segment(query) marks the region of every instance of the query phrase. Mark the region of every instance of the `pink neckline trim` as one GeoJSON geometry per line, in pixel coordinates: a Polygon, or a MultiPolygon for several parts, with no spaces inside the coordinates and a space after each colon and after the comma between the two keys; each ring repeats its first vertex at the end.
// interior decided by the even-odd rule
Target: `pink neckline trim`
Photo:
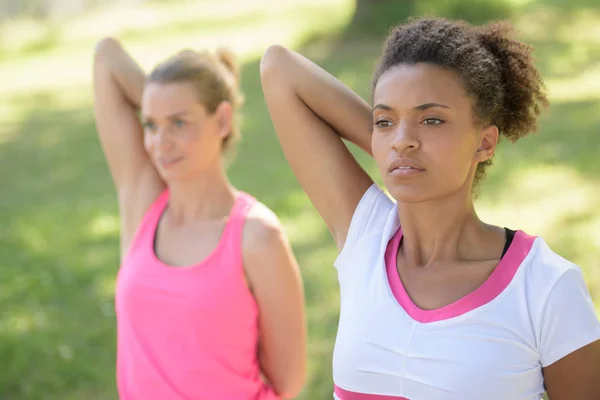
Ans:
{"type": "Polygon", "coordinates": [[[386,395],[368,394],[355,392],[351,392],[343,389],[335,385],[334,390],[335,395],[341,400],[409,400],[403,397],[386,395]]]}
{"type": "Polygon", "coordinates": [[[155,241],[160,221],[168,204],[170,192],[166,189],[157,199],[155,203],[155,209],[152,210],[149,234],[146,242],[153,261],[158,265],[169,270],[184,271],[193,271],[209,263],[220,253],[221,249],[224,245],[226,235],[229,233],[232,218],[237,211],[241,195],[237,195],[226,222],[217,245],[213,249],[204,259],[194,264],[183,266],[175,266],[165,262],[158,257],[155,250],[155,241]]]}
{"type": "Polygon", "coordinates": [[[515,275],[519,267],[531,249],[536,237],[528,235],[522,231],[516,231],[514,238],[506,253],[487,280],[473,292],[454,302],[443,307],[431,310],[425,310],[418,307],[407,294],[397,270],[397,255],[402,233],[401,227],[389,242],[385,256],[387,277],[392,292],[399,305],[406,311],[408,315],[416,321],[423,323],[433,322],[453,318],[464,314],[488,303],[498,296],[509,284],[515,275]]]}

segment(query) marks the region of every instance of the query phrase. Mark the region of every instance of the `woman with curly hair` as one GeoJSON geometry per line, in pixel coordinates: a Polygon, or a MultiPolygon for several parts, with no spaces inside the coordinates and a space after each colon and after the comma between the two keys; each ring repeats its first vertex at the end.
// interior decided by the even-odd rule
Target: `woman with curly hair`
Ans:
{"type": "Polygon", "coordinates": [[[229,51],[207,52],[183,51],[162,62],[147,76],[117,41],[108,37],[97,45],[94,67],[94,93],[97,130],[117,192],[121,222],[121,263],[116,286],[117,342],[117,384],[120,400],[172,400],[199,399],[272,400],[294,397],[302,388],[305,377],[305,330],[302,284],[295,259],[284,232],[276,216],[252,196],[233,187],[227,177],[224,158],[239,135],[234,116],[240,104],[238,65],[229,51]]]}
{"type": "Polygon", "coordinates": [[[473,202],[473,186],[482,178],[502,135],[513,142],[536,129],[536,119],[547,102],[541,78],[531,60],[531,47],[512,38],[509,23],[496,23],[479,27],[440,18],[420,18],[395,27],[387,39],[372,84],[372,107],[321,68],[299,55],[278,45],[267,49],[261,64],[262,83],[272,121],[287,159],[302,186],[330,230],[340,252],[335,262],[340,285],[341,311],[333,359],[334,397],[341,400],[482,400],[539,400],[546,389],[551,400],[591,400],[600,398],[600,325],[579,267],[555,254],[542,239],[520,230],[490,225],[478,218],[473,202]],[[374,158],[390,197],[377,186],[352,156],[341,139],[355,143],[374,158]]]}

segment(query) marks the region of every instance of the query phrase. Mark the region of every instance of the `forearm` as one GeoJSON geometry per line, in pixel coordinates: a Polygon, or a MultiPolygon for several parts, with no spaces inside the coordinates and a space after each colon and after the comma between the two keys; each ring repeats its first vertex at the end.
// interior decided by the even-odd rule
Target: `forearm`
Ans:
{"type": "Polygon", "coordinates": [[[273,79],[272,85],[286,84],[302,101],[316,115],[335,130],[335,132],[343,138],[357,145],[371,155],[371,142],[372,116],[371,107],[359,96],[337,79],[319,66],[301,55],[281,46],[271,46],[263,58],[261,66],[261,74],[268,75],[267,79],[273,79]]]}
{"type": "Polygon", "coordinates": [[[100,65],[110,76],[127,102],[131,104],[136,110],[139,110],[143,91],[146,79],[146,75],[140,67],[126,51],[117,40],[110,38],[106,38],[97,44],[96,55],[96,63],[100,65]]]}

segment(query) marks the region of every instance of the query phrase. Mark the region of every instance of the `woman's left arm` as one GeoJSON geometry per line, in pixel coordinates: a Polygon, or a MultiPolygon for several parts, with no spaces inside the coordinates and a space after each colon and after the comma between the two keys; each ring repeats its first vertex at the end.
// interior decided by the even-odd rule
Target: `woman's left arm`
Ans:
{"type": "Polygon", "coordinates": [[[544,380],[547,392],[550,400],[596,400],[600,399],[600,339],[581,348],[568,355],[543,369],[544,380]]]}
{"type": "Polygon", "coordinates": [[[545,298],[540,299],[539,307],[542,311],[536,319],[540,355],[545,387],[550,400],[600,400],[600,325],[591,296],[585,283],[581,269],[574,265],[570,265],[553,284],[545,298]]]}
{"type": "Polygon", "coordinates": [[[304,386],[306,375],[306,333],[303,285],[296,260],[283,229],[276,216],[265,206],[258,204],[249,212],[244,230],[243,249],[246,278],[260,310],[259,325],[260,333],[259,356],[262,371],[277,394],[283,398],[295,398],[304,386]]]}

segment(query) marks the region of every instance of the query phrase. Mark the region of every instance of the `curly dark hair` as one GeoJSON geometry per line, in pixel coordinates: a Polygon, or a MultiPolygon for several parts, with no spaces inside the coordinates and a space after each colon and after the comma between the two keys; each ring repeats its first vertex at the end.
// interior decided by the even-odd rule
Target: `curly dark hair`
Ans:
{"type": "MultiPolygon", "coordinates": [[[[372,87],[372,92],[383,73],[396,65],[405,64],[427,63],[452,70],[458,74],[467,93],[473,100],[473,112],[477,123],[484,124],[492,124],[498,127],[500,134],[514,142],[525,135],[537,130],[537,120],[542,108],[547,106],[547,100],[543,83],[532,59],[532,47],[512,38],[513,28],[509,22],[496,22],[481,26],[474,26],[462,21],[454,21],[443,18],[412,18],[411,20],[392,29],[385,43],[382,56],[375,71],[372,87]]],[[[483,177],[485,167],[491,164],[491,159],[478,165],[475,182],[483,177]]]]}

